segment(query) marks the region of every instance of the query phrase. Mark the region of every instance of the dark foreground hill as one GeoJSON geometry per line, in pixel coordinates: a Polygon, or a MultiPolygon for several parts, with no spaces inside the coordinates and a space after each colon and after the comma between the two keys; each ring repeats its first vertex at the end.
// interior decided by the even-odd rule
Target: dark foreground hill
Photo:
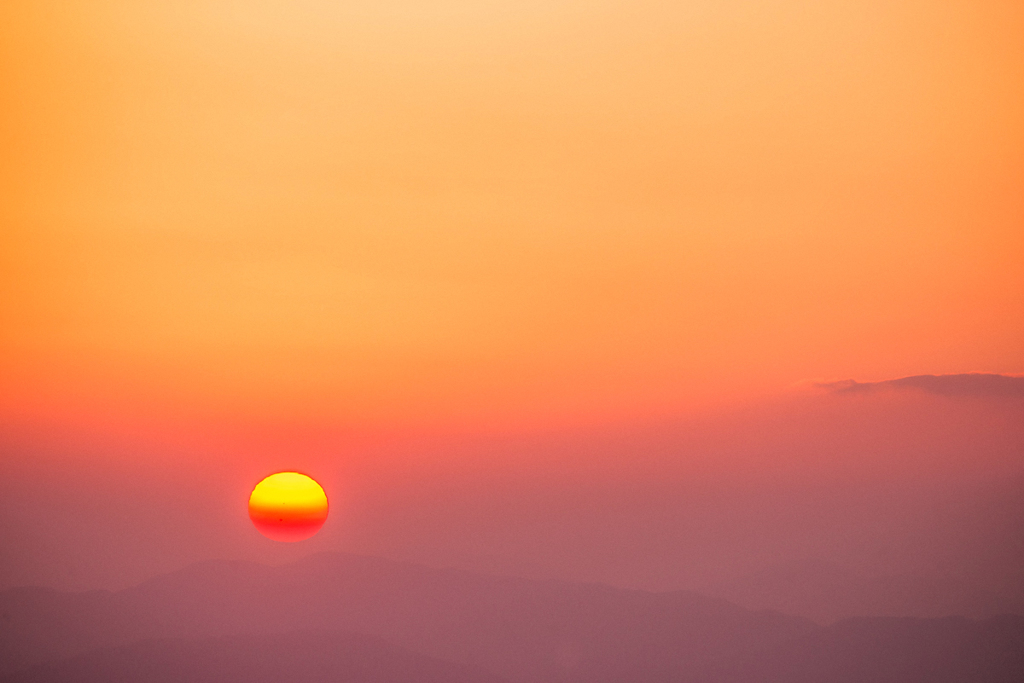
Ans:
{"type": "MultiPolygon", "coordinates": [[[[112,651],[139,660],[136,648],[157,647],[151,643],[123,646],[143,640],[191,640],[242,647],[251,640],[208,640],[233,635],[262,636],[309,630],[365,633],[404,649],[519,683],[836,683],[844,681],[907,683],[914,681],[1024,681],[1024,617],[1008,617],[979,622],[962,619],[858,619],[822,628],[804,619],[746,609],[688,592],[660,593],[623,590],[596,585],[503,578],[342,554],[323,554],[281,568],[235,562],[206,562],[117,593],[66,594],[36,588],[0,592],[0,675],[94,651],[85,658],[118,666],[112,651]]],[[[330,666],[335,651],[327,645],[306,652],[304,661],[330,666]]]]}
{"type": "MultiPolygon", "coordinates": [[[[376,638],[346,633],[306,631],[274,634],[224,636],[199,640],[169,639],[147,640],[116,648],[105,648],[64,660],[38,665],[3,679],[3,683],[332,683],[503,683],[501,679],[485,671],[413,653],[376,638]]],[[[1004,617],[976,623],[962,618],[929,619],[853,619],[767,651],[756,653],[746,662],[726,663],[720,671],[699,679],[711,683],[1018,683],[1024,670],[1024,618],[1004,617]]],[[[567,680],[587,680],[568,675],[567,680]]]]}
{"type": "Polygon", "coordinates": [[[484,671],[410,652],[376,638],[354,634],[312,631],[277,634],[224,636],[198,640],[172,639],[147,640],[116,648],[105,648],[57,662],[38,665],[5,679],[5,683],[338,683],[502,683],[501,679],[484,671]]]}
{"type": "Polygon", "coordinates": [[[855,618],[844,621],[755,656],[722,679],[721,683],[1017,683],[1024,681],[1024,616],[1002,616],[976,622],[959,616],[931,619],[901,618],[855,618]]]}

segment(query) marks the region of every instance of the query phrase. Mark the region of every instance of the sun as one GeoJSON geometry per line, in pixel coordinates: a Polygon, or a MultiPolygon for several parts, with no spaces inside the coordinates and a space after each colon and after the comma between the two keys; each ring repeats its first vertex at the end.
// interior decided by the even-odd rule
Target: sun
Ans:
{"type": "Polygon", "coordinates": [[[257,529],[265,536],[275,541],[294,542],[308,539],[317,533],[324,523],[328,514],[328,500],[322,487],[309,476],[296,472],[279,472],[266,477],[256,485],[250,496],[248,506],[250,518],[257,529]]]}

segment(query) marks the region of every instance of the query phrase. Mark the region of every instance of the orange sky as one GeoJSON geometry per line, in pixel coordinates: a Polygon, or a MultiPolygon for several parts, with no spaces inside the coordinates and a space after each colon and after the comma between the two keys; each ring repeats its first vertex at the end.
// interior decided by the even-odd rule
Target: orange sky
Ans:
{"type": "Polygon", "coordinates": [[[503,424],[630,418],[773,392],[809,378],[881,379],[917,373],[1024,372],[1024,10],[1018,1],[858,1],[515,3],[499,0],[252,1],[8,1],[0,9],[0,226],[0,415],[5,420],[187,415],[310,420],[356,425],[503,424]]]}

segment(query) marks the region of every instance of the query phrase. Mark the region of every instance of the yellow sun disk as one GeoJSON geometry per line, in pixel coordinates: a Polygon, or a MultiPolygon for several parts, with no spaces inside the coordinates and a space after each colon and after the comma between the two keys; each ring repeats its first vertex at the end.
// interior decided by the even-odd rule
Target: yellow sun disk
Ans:
{"type": "Polygon", "coordinates": [[[275,540],[293,541],[307,538],[315,534],[326,519],[328,510],[328,501],[323,489],[311,477],[295,472],[282,472],[267,477],[254,488],[249,501],[249,516],[261,533],[275,540]]]}
{"type": "Polygon", "coordinates": [[[321,508],[327,506],[327,499],[321,487],[314,481],[306,476],[292,473],[279,473],[266,478],[255,487],[250,498],[250,504],[258,506],[277,506],[321,508]]]}

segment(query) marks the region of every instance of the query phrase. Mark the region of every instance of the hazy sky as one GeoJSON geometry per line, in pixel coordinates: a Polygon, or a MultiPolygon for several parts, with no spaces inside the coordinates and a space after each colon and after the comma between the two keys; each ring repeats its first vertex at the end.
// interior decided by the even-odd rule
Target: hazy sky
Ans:
{"type": "MultiPolygon", "coordinates": [[[[956,481],[964,462],[992,478],[1019,472],[1019,405],[932,397],[926,407],[898,408],[851,397],[833,420],[815,412],[833,409],[777,397],[802,382],[950,373],[1024,373],[1024,7],[1018,0],[510,1],[5,1],[0,8],[0,443],[6,482],[4,581],[112,585],[232,546],[231,533],[252,533],[236,499],[272,470],[318,467],[326,489],[349,497],[351,517],[365,527],[327,525],[321,544],[344,538],[367,550],[411,549],[457,534],[466,552],[546,556],[538,538],[560,552],[581,538],[575,566],[592,567],[591,577],[670,586],[687,551],[682,538],[729,563],[728,539],[760,534],[745,522],[730,526],[730,502],[692,516],[707,525],[659,526],[646,541],[634,535],[648,520],[692,513],[682,487],[643,508],[661,482],[691,482],[705,501],[742,501],[735,518],[786,509],[783,487],[759,508],[757,494],[735,482],[790,482],[813,471],[816,484],[793,498],[792,518],[829,519],[825,482],[926,480],[936,451],[945,482],[956,481]],[[608,446],[600,435],[665,422],[685,436],[608,446]],[[620,510],[615,558],[592,562],[611,509],[620,510]],[[139,560],[119,575],[103,563],[121,551],[139,560]],[[920,413],[905,442],[900,419],[920,413]]],[[[827,528],[801,546],[805,556],[827,547],[827,528]]]]}
{"type": "Polygon", "coordinates": [[[117,412],[314,417],[351,424],[522,422],[647,414],[772,391],[811,377],[880,379],[924,372],[1022,371],[1024,248],[1024,12],[1017,2],[479,2],[14,2],[3,8],[1,348],[3,413],[20,418],[117,412]]]}

